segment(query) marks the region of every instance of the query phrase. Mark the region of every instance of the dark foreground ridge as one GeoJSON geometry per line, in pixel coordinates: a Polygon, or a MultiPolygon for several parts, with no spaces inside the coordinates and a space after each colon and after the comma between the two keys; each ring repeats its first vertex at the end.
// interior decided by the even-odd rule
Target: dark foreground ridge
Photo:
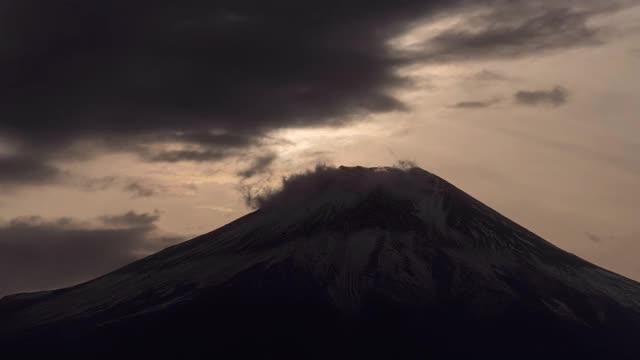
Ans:
{"type": "Polygon", "coordinates": [[[323,168],[289,180],[282,192],[264,201],[262,208],[217,230],[165,250],[87,283],[54,291],[10,296],[0,300],[0,343],[3,354],[51,354],[163,357],[174,356],[219,355],[223,358],[344,358],[605,359],[640,359],[640,285],[561,250],[494,211],[435,175],[418,168],[323,168]]]}

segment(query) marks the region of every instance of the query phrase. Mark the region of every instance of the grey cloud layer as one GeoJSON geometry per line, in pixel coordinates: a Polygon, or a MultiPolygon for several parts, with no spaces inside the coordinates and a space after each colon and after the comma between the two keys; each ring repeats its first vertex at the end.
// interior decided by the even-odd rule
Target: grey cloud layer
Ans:
{"type": "Polygon", "coordinates": [[[175,237],[158,234],[155,223],[158,219],[158,214],[128,212],[120,215],[101,217],[94,225],[66,218],[50,221],[38,217],[18,218],[0,226],[0,297],[12,293],[68,286],[100,275],[131,262],[147,253],[156,251],[183,239],[175,237]]]}
{"type": "Polygon", "coordinates": [[[4,156],[0,155],[0,189],[29,184],[51,183],[59,180],[62,174],[57,168],[42,161],[41,159],[28,156],[4,156]]]}

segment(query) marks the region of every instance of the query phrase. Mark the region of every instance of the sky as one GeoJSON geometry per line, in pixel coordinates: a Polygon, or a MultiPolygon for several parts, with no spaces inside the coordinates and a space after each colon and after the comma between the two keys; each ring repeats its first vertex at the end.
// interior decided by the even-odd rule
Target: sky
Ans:
{"type": "Polygon", "coordinates": [[[640,280],[640,156],[640,0],[512,0],[292,1],[116,0],[107,2],[28,0],[9,0],[0,5],[0,184],[0,295],[68,286],[92,278],[175,243],[212,230],[254,210],[246,198],[278,185],[282,178],[322,163],[334,165],[386,166],[405,159],[436,174],[563,249],[630,278],[640,280]]]}

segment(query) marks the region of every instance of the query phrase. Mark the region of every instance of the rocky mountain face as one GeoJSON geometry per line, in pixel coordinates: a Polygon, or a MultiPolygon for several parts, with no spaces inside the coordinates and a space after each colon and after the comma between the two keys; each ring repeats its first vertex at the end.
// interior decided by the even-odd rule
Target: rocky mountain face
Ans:
{"type": "Polygon", "coordinates": [[[326,168],[290,179],[281,192],[265,200],[258,210],[219,229],[160,252],[87,283],[54,291],[13,295],[0,300],[0,344],[6,353],[47,353],[160,356],[219,355],[224,357],[297,358],[498,358],[523,359],[557,358],[640,359],[640,284],[596,266],[558,248],[511,221],[440,178],[419,168],[326,168]]]}

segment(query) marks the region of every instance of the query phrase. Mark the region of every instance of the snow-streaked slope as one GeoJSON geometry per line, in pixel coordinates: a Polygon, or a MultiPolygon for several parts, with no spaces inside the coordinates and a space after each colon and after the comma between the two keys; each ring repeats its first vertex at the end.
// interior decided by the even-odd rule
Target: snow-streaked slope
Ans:
{"type": "Polygon", "coordinates": [[[390,304],[399,309],[421,309],[416,313],[422,314],[446,310],[464,314],[466,320],[486,324],[513,312],[528,322],[532,318],[548,319],[549,325],[562,324],[581,333],[589,340],[592,329],[598,338],[606,331],[640,330],[640,284],[602,269],[563,251],[516,224],[434,175],[420,169],[342,167],[337,169],[326,169],[290,183],[259,210],[208,234],[170,248],[85,284],[52,292],[9,296],[0,302],[0,336],[18,341],[26,334],[33,340],[53,329],[57,332],[89,323],[98,328],[123,327],[197,304],[215,303],[218,308],[227,291],[233,293],[233,304],[250,296],[253,305],[289,303],[290,298],[304,305],[319,303],[348,317],[371,317],[390,304]],[[229,289],[242,289],[242,296],[229,289]]]}

